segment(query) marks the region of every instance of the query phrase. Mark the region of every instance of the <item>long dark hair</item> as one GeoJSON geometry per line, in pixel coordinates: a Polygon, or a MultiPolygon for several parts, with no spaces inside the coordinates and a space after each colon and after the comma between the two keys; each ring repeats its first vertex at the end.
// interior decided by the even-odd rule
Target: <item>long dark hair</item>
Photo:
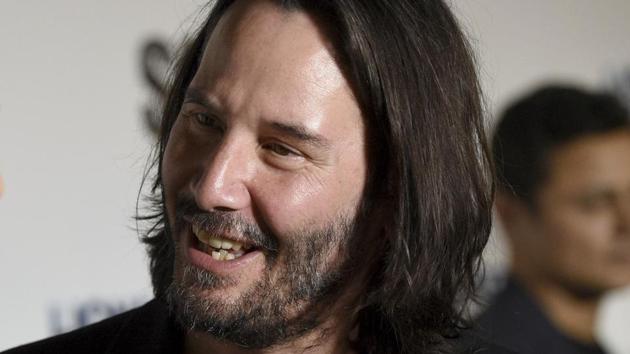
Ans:
{"type": "MultiPolygon", "coordinates": [[[[462,305],[474,294],[475,277],[480,266],[480,257],[491,229],[491,208],[494,184],[484,129],[480,89],[471,50],[449,8],[441,0],[319,0],[277,0],[277,4],[289,10],[305,11],[324,23],[339,60],[354,90],[368,127],[371,153],[369,191],[370,199],[381,198],[391,207],[385,225],[386,235],[385,246],[357,314],[359,333],[357,344],[362,353],[439,353],[448,351],[448,338],[456,335],[463,318],[462,305]]],[[[166,232],[167,224],[162,200],[161,165],[169,134],[181,106],[184,92],[196,71],[207,39],[232,0],[218,0],[213,6],[207,19],[181,52],[174,70],[169,93],[164,109],[161,131],[153,163],[156,173],[152,189],[154,213],[139,218],[154,222],[142,238],[148,248],[153,286],[157,298],[162,297],[172,278],[173,248],[166,232]]]]}

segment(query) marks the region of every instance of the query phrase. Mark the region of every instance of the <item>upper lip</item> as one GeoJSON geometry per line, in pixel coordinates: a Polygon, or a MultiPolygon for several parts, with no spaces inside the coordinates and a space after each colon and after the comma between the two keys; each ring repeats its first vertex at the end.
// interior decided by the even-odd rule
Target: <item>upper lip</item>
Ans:
{"type": "Polygon", "coordinates": [[[259,247],[261,246],[256,244],[249,239],[247,239],[237,234],[229,232],[226,230],[216,231],[218,230],[212,230],[205,228],[199,223],[197,223],[193,220],[187,218],[187,220],[191,225],[191,231],[192,229],[192,225],[203,231],[209,234],[214,237],[229,240],[227,241],[237,242],[241,244],[247,248],[255,247],[259,247]]]}

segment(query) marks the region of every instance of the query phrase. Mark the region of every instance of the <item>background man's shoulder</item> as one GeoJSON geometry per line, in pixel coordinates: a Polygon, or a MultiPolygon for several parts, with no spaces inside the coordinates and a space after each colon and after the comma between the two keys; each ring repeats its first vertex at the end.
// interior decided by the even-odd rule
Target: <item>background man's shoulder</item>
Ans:
{"type": "Polygon", "coordinates": [[[515,352],[487,340],[480,335],[477,330],[468,329],[464,331],[461,336],[457,341],[455,353],[460,354],[515,354],[515,352]]]}

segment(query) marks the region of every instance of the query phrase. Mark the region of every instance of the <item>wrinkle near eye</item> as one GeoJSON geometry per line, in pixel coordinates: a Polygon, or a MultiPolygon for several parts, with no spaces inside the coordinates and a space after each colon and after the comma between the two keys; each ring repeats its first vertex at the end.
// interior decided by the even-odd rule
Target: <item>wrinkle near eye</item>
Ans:
{"type": "Polygon", "coordinates": [[[304,169],[294,176],[290,184],[286,184],[294,186],[292,192],[292,203],[295,205],[301,204],[306,200],[321,193],[321,191],[326,190],[326,183],[325,172],[312,167],[304,169]]]}
{"type": "Polygon", "coordinates": [[[307,168],[304,174],[304,177],[307,182],[311,187],[315,186],[318,188],[322,188],[325,186],[324,177],[325,172],[323,169],[312,166],[310,167],[312,168],[307,168]]]}

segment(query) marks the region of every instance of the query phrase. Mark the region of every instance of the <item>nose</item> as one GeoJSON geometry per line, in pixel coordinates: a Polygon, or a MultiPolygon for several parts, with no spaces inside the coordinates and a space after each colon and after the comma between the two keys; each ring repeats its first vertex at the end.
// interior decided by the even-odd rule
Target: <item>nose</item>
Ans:
{"type": "Polygon", "coordinates": [[[206,210],[234,211],[243,209],[250,205],[251,199],[247,183],[252,175],[252,161],[249,155],[247,147],[239,143],[239,139],[226,137],[220,145],[216,147],[214,153],[209,154],[208,158],[202,162],[196,178],[192,181],[192,187],[197,205],[206,210]]]}

